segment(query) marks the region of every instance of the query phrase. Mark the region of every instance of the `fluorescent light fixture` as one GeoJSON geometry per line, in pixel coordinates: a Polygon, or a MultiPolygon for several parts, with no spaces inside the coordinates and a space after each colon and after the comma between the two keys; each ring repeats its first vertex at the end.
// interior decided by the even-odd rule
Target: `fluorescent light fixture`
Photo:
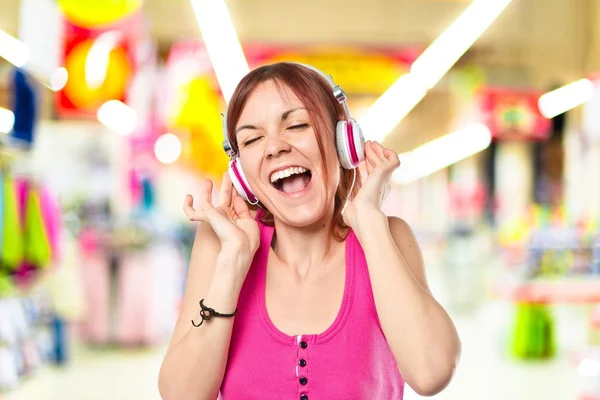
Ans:
{"type": "Polygon", "coordinates": [[[494,21],[505,8],[510,4],[511,0],[474,0],[468,8],[427,48],[411,66],[411,72],[420,83],[429,89],[433,87],[452,67],[494,21]]]}
{"type": "Polygon", "coordinates": [[[66,86],[68,79],[68,72],[66,68],[60,67],[55,70],[51,76],[50,81],[50,89],[56,92],[62,90],[66,86]]]}
{"type": "Polygon", "coordinates": [[[368,139],[382,141],[405,116],[422,100],[425,95],[452,67],[492,23],[503,10],[507,7],[511,0],[474,0],[471,4],[420,56],[412,65],[410,73],[403,76],[374,103],[360,123],[368,139]]]}
{"type": "Polygon", "coordinates": [[[15,119],[14,113],[10,110],[3,108],[0,107],[0,133],[7,134],[11,132],[13,128],[15,119]]]}
{"type": "Polygon", "coordinates": [[[401,166],[392,176],[392,180],[399,184],[406,184],[427,176],[475,154],[487,148],[491,142],[491,133],[488,127],[483,124],[477,123],[465,127],[454,132],[434,140],[411,151],[399,155],[401,166]]]}
{"type": "Polygon", "coordinates": [[[39,68],[33,68],[30,64],[30,49],[26,44],[1,30],[0,31],[0,56],[18,68],[23,68],[29,74],[45,86],[54,91],[62,90],[66,84],[68,78],[68,74],[66,68],[58,68],[54,71],[49,80],[46,74],[41,72],[39,68]]]}
{"type": "Polygon", "coordinates": [[[225,100],[228,103],[238,83],[249,71],[248,64],[224,0],[190,0],[210,59],[225,100]]]}
{"type": "Polygon", "coordinates": [[[137,123],[137,113],[132,108],[117,100],[110,100],[100,106],[97,112],[97,117],[100,122],[113,131],[122,135],[129,135],[135,130],[137,123]]]}
{"type": "Polygon", "coordinates": [[[89,51],[85,64],[85,76],[87,85],[92,89],[96,89],[102,86],[106,78],[110,58],[110,54],[115,47],[119,44],[123,35],[118,31],[108,31],[98,36],[94,41],[89,51]]]}
{"type": "Polygon", "coordinates": [[[171,164],[178,160],[181,154],[182,150],[182,145],[179,137],[174,134],[170,133],[166,133],[161,136],[157,139],[155,143],[154,148],[155,155],[159,162],[163,164],[171,164]]]}
{"type": "Polygon", "coordinates": [[[385,138],[404,117],[423,99],[427,92],[427,89],[418,83],[410,73],[402,76],[381,96],[376,100],[366,113],[360,120],[360,124],[363,131],[368,136],[367,139],[382,142],[385,138]]]}
{"type": "Polygon", "coordinates": [[[589,101],[593,96],[596,89],[594,83],[588,79],[582,79],[547,93],[541,96],[538,101],[538,106],[539,110],[543,116],[549,119],[561,114],[589,101]]]}
{"type": "Polygon", "coordinates": [[[30,50],[28,46],[22,42],[0,29],[0,57],[5,59],[10,63],[19,68],[23,67],[29,59],[30,54],[30,50]]]}

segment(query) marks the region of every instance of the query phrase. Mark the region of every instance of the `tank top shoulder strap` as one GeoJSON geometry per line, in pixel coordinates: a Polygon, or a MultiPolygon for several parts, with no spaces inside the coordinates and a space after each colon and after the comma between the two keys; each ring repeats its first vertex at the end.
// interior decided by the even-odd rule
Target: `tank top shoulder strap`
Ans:
{"type": "Polygon", "coordinates": [[[358,239],[352,230],[348,233],[347,242],[348,250],[351,255],[351,259],[349,261],[354,263],[354,267],[356,271],[355,294],[355,301],[361,306],[361,310],[366,312],[375,319],[380,328],[381,328],[380,322],[377,314],[372,287],[369,271],[365,254],[363,249],[358,239]]]}
{"type": "Polygon", "coordinates": [[[258,209],[255,216],[255,220],[259,226],[260,234],[260,246],[255,255],[255,259],[260,256],[265,256],[268,254],[268,250],[272,242],[274,231],[274,227],[263,224],[260,220],[260,216],[262,215],[263,211],[260,209],[258,209]],[[266,248],[267,254],[261,254],[261,250],[265,251],[266,248]]]}
{"type": "Polygon", "coordinates": [[[274,232],[274,227],[269,226],[262,223],[259,218],[262,211],[258,210],[254,218],[259,227],[260,237],[260,241],[259,248],[257,249],[240,294],[240,304],[249,300],[249,296],[252,297],[257,296],[256,290],[260,287],[260,281],[262,278],[262,271],[265,267],[268,259],[269,250],[274,232]]]}

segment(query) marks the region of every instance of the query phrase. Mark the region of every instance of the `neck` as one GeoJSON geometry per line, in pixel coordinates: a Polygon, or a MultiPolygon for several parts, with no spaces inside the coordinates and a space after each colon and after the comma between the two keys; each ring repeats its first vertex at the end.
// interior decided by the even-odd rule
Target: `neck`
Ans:
{"type": "Polygon", "coordinates": [[[329,218],[327,222],[321,221],[310,227],[304,227],[300,228],[288,226],[275,220],[275,227],[276,237],[273,245],[275,254],[285,265],[296,270],[300,276],[306,276],[313,266],[321,266],[335,256],[340,243],[332,236],[332,218],[329,218]]]}

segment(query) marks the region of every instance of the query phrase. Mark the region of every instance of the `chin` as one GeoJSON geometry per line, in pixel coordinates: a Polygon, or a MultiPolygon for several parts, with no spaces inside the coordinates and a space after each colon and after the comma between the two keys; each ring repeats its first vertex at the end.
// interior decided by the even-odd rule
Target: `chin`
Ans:
{"type": "Polygon", "coordinates": [[[283,210],[282,207],[277,207],[277,211],[273,213],[275,221],[279,221],[285,225],[297,228],[310,228],[317,225],[322,226],[327,217],[327,213],[323,211],[328,208],[324,206],[317,207],[312,204],[304,204],[291,209],[283,210]]]}
{"type": "Polygon", "coordinates": [[[326,184],[306,170],[306,172],[298,174],[299,176],[292,175],[287,177],[263,186],[263,197],[268,200],[263,203],[273,215],[275,220],[292,227],[311,227],[317,224],[322,224],[327,217],[333,210],[333,204],[335,193],[328,193],[326,184]]]}

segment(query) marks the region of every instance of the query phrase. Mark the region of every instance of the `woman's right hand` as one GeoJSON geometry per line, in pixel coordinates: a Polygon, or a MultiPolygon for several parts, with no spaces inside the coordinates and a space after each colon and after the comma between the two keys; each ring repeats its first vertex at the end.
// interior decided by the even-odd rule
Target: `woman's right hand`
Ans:
{"type": "Polygon", "coordinates": [[[198,209],[193,209],[193,198],[190,194],[186,196],[183,209],[190,221],[201,221],[210,224],[221,243],[219,258],[227,260],[236,264],[247,272],[256,251],[260,243],[260,231],[257,223],[251,215],[247,204],[234,189],[228,173],[225,172],[219,193],[217,206],[213,205],[211,200],[212,196],[213,183],[210,179],[204,182],[203,192],[198,209]]]}

